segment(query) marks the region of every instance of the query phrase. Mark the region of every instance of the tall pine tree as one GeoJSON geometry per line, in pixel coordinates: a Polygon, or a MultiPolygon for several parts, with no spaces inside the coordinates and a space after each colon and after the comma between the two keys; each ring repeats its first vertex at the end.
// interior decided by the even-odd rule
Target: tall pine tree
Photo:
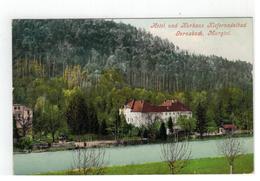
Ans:
{"type": "Polygon", "coordinates": [[[88,111],[88,107],[83,96],[82,95],[77,93],[70,101],[65,113],[68,125],[71,130],[73,134],[84,134],[88,132],[89,131],[90,119],[89,121],[88,111]]]}
{"type": "Polygon", "coordinates": [[[206,130],[206,110],[205,106],[204,106],[200,103],[199,103],[196,110],[197,122],[197,131],[199,132],[200,136],[200,138],[203,138],[203,134],[206,130]]]}
{"type": "Polygon", "coordinates": [[[160,129],[159,136],[161,140],[166,140],[167,138],[167,136],[165,124],[163,121],[160,126],[160,129]]]}
{"type": "Polygon", "coordinates": [[[173,133],[173,122],[171,117],[170,116],[167,123],[168,127],[168,128],[171,134],[173,133]]]}

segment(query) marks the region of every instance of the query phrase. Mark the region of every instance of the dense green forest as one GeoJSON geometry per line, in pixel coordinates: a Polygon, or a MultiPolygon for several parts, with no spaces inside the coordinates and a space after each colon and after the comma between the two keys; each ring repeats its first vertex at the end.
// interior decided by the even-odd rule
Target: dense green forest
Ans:
{"type": "MultiPolygon", "coordinates": [[[[44,71],[39,75],[43,77],[53,77],[64,74],[64,71],[71,65],[80,65],[87,77],[94,83],[97,77],[99,77],[102,70],[106,68],[117,68],[121,70],[126,79],[127,84],[133,87],[137,87],[161,91],[184,91],[195,90],[218,89],[224,87],[228,87],[237,86],[244,89],[252,86],[252,64],[241,61],[233,62],[221,57],[213,56],[194,55],[182,50],[177,46],[165,39],[164,40],[145,31],[126,24],[102,20],[80,20],[13,20],[13,67],[20,67],[14,70],[14,77],[18,77],[31,75],[32,71],[30,62],[34,61],[44,67],[44,71]]],[[[86,81],[83,80],[82,85],[86,81]]]]}
{"type": "MultiPolygon", "coordinates": [[[[232,61],[216,56],[195,55],[183,50],[166,39],[162,39],[144,30],[126,24],[105,20],[77,19],[79,20],[13,20],[13,99],[14,103],[24,104],[34,109],[33,134],[41,136],[51,134],[54,140],[60,134],[77,134],[116,135],[120,133],[124,136],[142,136],[149,128],[136,129],[125,123],[124,119],[118,115],[118,109],[129,99],[143,99],[158,104],[167,99],[178,99],[189,106],[198,122],[204,119],[203,124],[197,124],[195,130],[213,131],[224,122],[232,122],[242,129],[252,129],[253,119],[253,95],[252,64],[240,60],[232,61]]],[[[165,130],[160,124],[156,130],[165,130]]]]}

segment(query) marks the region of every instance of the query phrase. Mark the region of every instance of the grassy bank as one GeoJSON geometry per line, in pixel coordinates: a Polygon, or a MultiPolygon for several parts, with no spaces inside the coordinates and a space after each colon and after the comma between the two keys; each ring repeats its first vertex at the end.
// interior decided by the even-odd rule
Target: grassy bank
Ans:
{"type": "MultiPolygon", "coordinates": [[[[190,160],[188,165],[182,170],[180,174],[229,174],[229,168],[228,164],[225,159],[226,158],[220,157],[222,158],[208,158],[196,159],[190,160]]],[[[135,165],[117,166],[106,167],[104,173],[106,175],[122,175],[145,174],[170,174],[167,164],[163,162],[158,162],[154,163],[148,163],[135,165]]],[[[241,155],[235,162],[234,173],[253,173],[253,154],[248,154],[246,155],[241,155]]],[[[58,171],[56,172],[50,172],[42,174],[44,175],[65,175],[69,173],[72,174],[81,174],[77,171],[58,171]]]]}

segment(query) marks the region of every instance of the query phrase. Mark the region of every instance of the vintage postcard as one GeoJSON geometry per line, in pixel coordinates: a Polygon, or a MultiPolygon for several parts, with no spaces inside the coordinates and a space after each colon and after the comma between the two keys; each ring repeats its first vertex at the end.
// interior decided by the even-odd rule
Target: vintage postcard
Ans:
{"type": "Polygon", "coordinates": [[[228,18],[149,18],[123,19],[119,18],[103,19],[12,19],[13,93],[13,156],[14,174],[19,175],[120,175],[153,174],[250,174],[254,172],[253,127],[253,19],[248,17],[228,18]]]}

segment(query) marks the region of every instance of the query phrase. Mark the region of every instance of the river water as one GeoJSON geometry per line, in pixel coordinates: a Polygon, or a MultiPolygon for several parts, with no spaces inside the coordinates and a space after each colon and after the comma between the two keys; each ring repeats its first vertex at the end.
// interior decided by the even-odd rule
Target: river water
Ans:
{"type": "MultiPolygon", "coordinates": [[[[40,153],[18,154],[13,155],[14,170],[14,174],[33,174],[42,173],[50,171],[54,171],[70,169],[72,168],[73,156],[73,151],[65,150],[67,151],[47,152],[40,153]]],[[[122,165],[137,164],[149,162],[157,162],[161,161],[161,144],[152,144],[148,145],[141,145],[122,147],[124,146],[105,148],[106,151],[105,158],[106,165],[122,165]]],[[[221,156],[218,150],[217,145],[222,140],[209,140],[205,141],[190,141],[191,154],[191,158],[196,158],[217,157],[221,156]]],[[[243,144],[244,153],[253,153],[253,137],[245,137],[243,138],[236,138],[241,140],[243,144]]]]}

